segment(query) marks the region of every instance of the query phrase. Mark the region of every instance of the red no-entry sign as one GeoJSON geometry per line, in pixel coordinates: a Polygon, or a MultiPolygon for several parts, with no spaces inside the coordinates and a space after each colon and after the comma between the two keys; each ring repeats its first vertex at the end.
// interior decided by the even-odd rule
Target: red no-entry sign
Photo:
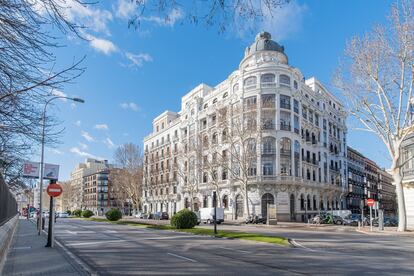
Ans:
{"type": "Polygon", "coordinates": [[[369,206],[373,206],[375,204],[375,200],[373,199],[367,199],[367,205],[369,206]]]}
{"type": "Polygon", "coordinates": [[[53,184],[49,184],[47,188],[47,192],[49,196],[53,197],[57,197],[60,196],[63,190],[61,186],[59,184],[55,184],[55,183],[53,184]]]}

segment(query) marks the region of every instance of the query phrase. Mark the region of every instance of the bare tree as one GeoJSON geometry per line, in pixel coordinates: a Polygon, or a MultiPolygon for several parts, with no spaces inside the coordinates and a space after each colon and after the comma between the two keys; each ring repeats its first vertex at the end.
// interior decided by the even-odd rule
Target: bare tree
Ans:
{"type": "Polygon", "coordinates": [[[182,16],[183,20],[195,25],[202,24],[209,26],[217,26],[220,33],[224,32],[230,29],[247,29],[262,21],[274,16],[277,10],[288,4],[291,0],[260,0],[256,1],[246,0],[227,0],[229,1],[217,0],[204,1],[202,0],[182,1],[174,0],[154,0],[150,1],[134,0],[130,0],[137,4],[138,9],[135,15],[129,21],[129,26],[133,26],[138,29],[143,22],[150,20],[155,15],[164,19],[166,24],[173,23],[182,16]],[[185,16],[181,15],[185,12],[185,16]]]}
{"type": "Polygon", "coordinates": [[[251,101],[248,100],[243,103],[234,103],[229,109],[228,119],[223,120],[223,127],[227,130],[225,134],[225,140],[222,144],[225,149],[219,154],[222,166],[225,170],[229,172],[230,178],[234,181],[234,185],[239,185],[243,195],[247,216],[250,216],[249,199],[249,185],[253,178],[255,178],[257,174],[257,152],[256,145],[261,133],[260,129],[257,124],[257,104],[255,100],[251,101]]]}
{"type": "Polygon", "coordinates": [[[111,178],[111,182],[117,192],[115,196],[124,203],[130,200],[134,211],[138,211],[141,205],[143,170],[143,155],[139,146],[132,143],[127,143],[117,148],[115,152],[114,157],[116,168],[110,171],[111,178]]]}
{"type": "Polygon", "coordinates": [[[387,25],[376,27],[370,32],[361,37],[355,37],[346,45],[345,57],[339,68],[336,78],[336,84],[346,97],[349,111],[360,123],[360,130],[367,131],[378,136],[387,148],[392,161],[391,171],[397,194],[399,222],[398,231],[406,231],[406,212],[402,180],[402,169],[404,165],[402,161],[401,144],[414,130],[414,126],[411,115],[414,80],[414,0],[403,0],[392,6],[387,25]]]}
{"type": "Polygon", "coordinates": [[[200,179],[201,175],[201,151],[202,153],[201,145],[201,141],[199,135],[190,136],[187,142],[189,143],[184,143],[179,149],[178,157],[179,155],[178,161],[175,167],[178,176],[183,184],[183,192],[189,194],[190,198],[190,207],[192,211],[194,208],[194,198],[196,194],[199,190],[200,179]]]}
{"type": "MultiPolygon", "coordinates": [[[[23,159],[32,153],[33,144],[38,143],[40,139],[40,129],[41,109],[45,102],[52,94],[54,90],[62,89],[65,84],[69,83],[83,73],[84,69],[79,67],[81,61],[75,61],[66,68],[61,68],[56,65],[56,58],[53,54],[53,49],[59,47],[57,33],[54,29],[52,36],[52,27],[57,27],[64,35],[68,32],[78,34],[78,27],[68,20],[65,9],[69,8],[63,0],[44,0],[40,1],[22,0],[5,0],[0,2],[0,137],[0,156],[2,168],[7,171],[7,182],[11,183],[20,177],[19,173],[23,159]]],[[[57,122],[51,118],[47,118],[46,139],[48,143],[56,141],[57,137],[53,135],[52,128],[57,122]]]]}

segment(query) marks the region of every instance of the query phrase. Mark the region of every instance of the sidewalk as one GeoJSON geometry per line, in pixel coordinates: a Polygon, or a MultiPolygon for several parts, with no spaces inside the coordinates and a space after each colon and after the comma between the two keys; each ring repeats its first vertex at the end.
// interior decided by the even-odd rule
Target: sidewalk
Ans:
{"type": "Polygon", "coordinates": [[[56,244],[54,248],[45,248],[46,238],[44,234],[40,236],[37,234],[36,225],[32,222],[25,219],[19,219],[18,225],[13,240],[12,244],[8,253],[5,265],[1,275],[74,275],[88,275],[69,258],[56,244]]]}

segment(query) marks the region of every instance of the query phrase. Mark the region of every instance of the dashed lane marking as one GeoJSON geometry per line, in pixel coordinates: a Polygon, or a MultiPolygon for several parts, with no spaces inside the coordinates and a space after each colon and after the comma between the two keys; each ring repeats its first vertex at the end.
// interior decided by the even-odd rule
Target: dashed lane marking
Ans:
{"type": "Polygon", "coordinates": [[[171,253],[166,253],[169,255],[182,259],[187,260],[193,262],[199,262],[193,259],[188,258],[183,256],[171,253]]]}

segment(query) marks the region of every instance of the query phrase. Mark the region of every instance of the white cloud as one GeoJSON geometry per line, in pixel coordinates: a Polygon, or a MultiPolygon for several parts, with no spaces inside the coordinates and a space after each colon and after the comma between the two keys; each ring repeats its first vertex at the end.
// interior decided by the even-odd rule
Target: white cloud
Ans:
{"type": "Polygon", "coordinates": [[[81,136],[85,138],[88,142],[94,142],[95,140],[89,133],[85,131],[81,131],[81,136]]]}
{"type": "Polygon", "coordinates": [[[81,148],[81,149],[86,150],[88,149],[88,145],[81,142],[78,142],[78,143],[81,148]]]}
{"type": "MultiPolygon", "coordinates": [[[[67,97],[67,94],[59,90],[53,90],[52,93],[52,95],[62,97],[67,97]]],[[[68,100],[64,98],[59,99],[66,102],[68,100]]]]}
{"type": "Polygon", "coordinates": [[[125,52],[125,55],[127,59],[131,62],[129,66],[132,67],[136,66],[137,67],[142,67],[145,61],[146,62],[150,62],[153,60],[151,56],[150,55],[146,53],[134,54],[129,52],[125,52]]]}
{"type": "Polygon", "coordinates": [[[110,138],[105,138],[107,139],[103,140],[103,143],[110,149],[114,148],[116,146],[110,138]]]}
{"type": "Polygon", "coordinates": [[[95,36],[90,35],[86,35],[86,37],[89,41],[90,46],[99,52],[101,52],[105,54],[106,55],[108,55],[112,53],[117,51],[117,48],[115,44],[109,40],[95,37],[95,36]]]}
{"type": "Polygon", "coordinates": [[[101,159],[101,160],[105,158],[95,156],[95,155],[89,153],[84,151],[81,151],[78,147],[74,147],[70,149],[70,152],[74,153],[80,156],[84,157],[97,159],[101,159]]]}
{"type": "Polygon", "coordinates": [[[126,103],[122,103],[120,104],[121,108],[126,109],[130,109],[134,111],[138,111],[139,109],[138,105],[132,102],[124,102],[126,103]]]}
{"type": "Polygon", "coordinates": [[[93,127],[96,129],[101,130],[107,130],[109,129],[107,125],[105,124],[97,124],[93,127]]]}
{"type": "Polygon", "coordinates": [[[139,20],[144,21],[155,23],[161,26],[167,26],[171,27],[175,25],[175,23],[179,20],[184,17],[184,13],[181,9],[175,8],[174,8],[167,14],[165,18],[157,16],[152,16],[139,18],[139,20]]]}
{"type": "Polygon", "coordinates": [[[76,125],[74,126],[80,127],[81,126],[81,122],[82,121],[78,120],[74,123],[76,125]]]}
{"type": "Polygon", "coordinates": [[[259,23],[257,27],[259,31],[266,31],[272,33],[272,40],[279,41],[287,38],[294,33],[299,31],[302,26],[303,17],[308,7],[305,4],[301,5],[296,1],[292,1],[285,6],[276,9],[271,12],[267,9],[263,9],[264,17],[263,21],[259,23]]]}
{"type": "Polygon", "coordinates": [[[62,155],[65,154],[61,151],[57,149],[50,149],[50,153],[51,152],[54,154],[58,155],[62,155]]]}
{"type": "Polygon", "coordinates": [[[129,19],[134,13],[136,9],[137,5],[135,2],[136,1],[126,0],[118,0],[117,6],[116,9],[116,15],[117,17],[125,19],[129,19]]]}

